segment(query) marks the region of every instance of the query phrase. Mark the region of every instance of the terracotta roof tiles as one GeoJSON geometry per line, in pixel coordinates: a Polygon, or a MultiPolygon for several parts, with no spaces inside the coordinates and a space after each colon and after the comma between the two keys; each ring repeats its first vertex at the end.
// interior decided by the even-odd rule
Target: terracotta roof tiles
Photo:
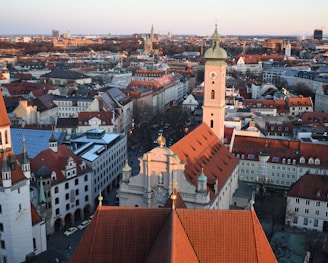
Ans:
{"type": "Polygon", "coordinates": [[[6,127],[11,125],[11,123],[7,114],[7,112],[5,104],[2,93],[2,91],[0,88],[0,117],[1,115],[0,120],[0,127],[6,127]]]}
{"type": "Polygon", "coordinates": [[[215,180],[218,179],[218,189],[222,189],[221,188],[237,166],[238,162],[237,158],[230,153],[208,126],[204,122],[190,133],[171,146],[171,150],[185,163],[185,175],[188,180],[195,185],[197,185],[197,179],[201,172],[204,167],[204,173],[208,180],[208,190],[210,191],[211,197],[213,197],[214,191],[215,180]]]}
{"type": "Polygon", "coordinates": [[[91,263],[110,262],[196,262],[217,263],[250,262],[254,263],[259,262],[277,262],[269,243],[257,218],[254,210],[210,210],[188,209],[150,208],[99,206],[89,226],[85,232],[70,262],[75,263],[93,262],[91,263]]]}
{"type": "Polygon", "coordinates": [[[297,197],[306,199],[317,200],[321,201],[328,202],[328,178],[326,175],[322,175],[310,174],[307,173],[300,178],[290,189],[287,194],[287,196],[297,197]]]}

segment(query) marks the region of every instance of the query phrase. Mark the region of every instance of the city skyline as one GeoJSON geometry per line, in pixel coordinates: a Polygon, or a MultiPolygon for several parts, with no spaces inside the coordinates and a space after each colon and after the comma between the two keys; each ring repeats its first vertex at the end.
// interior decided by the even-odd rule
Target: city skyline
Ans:
{"type": "Polygon", "coordinates": [[[328,7],[328,2],[323,0],[308,1],[302,0],[295,2],[278,0],[271,4],[264,1],[256,0],[251,2],[239,0],[222,3],[212,0],[196,5],[194,3],[168,0],[155,6],[146,1],[134,1],[130,0],[110,2],[103,0],[86,1],[88,0],[70,1],[58,0],[51,5],[47,1],[35,0],[26,1],[13,0],[2,3],[2,25],[0,31],[0,35],[50,35],[52,30],[56,29],[63,33],[70,29],[72,35],[84,34],[99,35],[110,34],[115,35],[141,33],[148,33],[153,24],[155,33],[164,35],[170,32],[174,35],[186,34],[195,35],[212,35],[214,24],[218,24],[218,30],[221,35],[292,35],[313,34],[314,29],[322,29],[325,35],[328,29],[326,14],[328,7]]]}

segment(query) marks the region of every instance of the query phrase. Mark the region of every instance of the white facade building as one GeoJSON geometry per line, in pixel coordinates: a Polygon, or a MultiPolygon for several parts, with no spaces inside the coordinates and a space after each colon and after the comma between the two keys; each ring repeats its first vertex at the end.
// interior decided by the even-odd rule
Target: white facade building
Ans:
{"type": "Polygon", "coordinates": [[[307,173],[291,187],[287,194],[286,221],[287,225],[303,229],[313,230],[321,232],[328,232],[328,211],[327,213],[328,201],[327,197],[328,189],[328,179],[327,175],[319,175],[307,173]]]}
{"type": "Polygon", "coordinates": [[[33,218],[31,210],[30,187],[30,180],[31,176],[30,167],[30,163],[26,153],[25,143],[22,159],[20,163],[16,158],[12,149],[10,127],[10,121],[7,114],[3,98],[0,91],[0,144],[1,148],[0,155],[1,160],[0,203],[0,262],[23,262],[28,255],[41,253],[46,250],[46,236],[43,230],[44,221],[38,216],[33,218]],[[39,236],[34,235],[38,232],[39,236]]]}
{"type": "Polygon", "coordinates": [[[102,191],[103,195],[110,191],[118,184],[122,170],[124,166],[127,153],[127,138],[125,134],[109,134],[104,131],[105,130],[96,129],[87,131],[82,137],[71,140],[71,146],[76,154],[81,158],[92,168],[93,172],[91,183],[91,197],[94,202],[94,208],[98,203],[98,196],[102,191]]]}

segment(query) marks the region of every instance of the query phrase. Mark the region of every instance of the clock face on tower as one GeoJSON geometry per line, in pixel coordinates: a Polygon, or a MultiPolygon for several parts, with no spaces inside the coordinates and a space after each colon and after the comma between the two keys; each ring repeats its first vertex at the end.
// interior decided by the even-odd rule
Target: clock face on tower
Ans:
{"type": "Polygon", "coordinates": [[[210,79],[214,80],[215,78],[216,80],[217,75],[218,74],[214,71],[210,71],[209,74],[210,79]]]}

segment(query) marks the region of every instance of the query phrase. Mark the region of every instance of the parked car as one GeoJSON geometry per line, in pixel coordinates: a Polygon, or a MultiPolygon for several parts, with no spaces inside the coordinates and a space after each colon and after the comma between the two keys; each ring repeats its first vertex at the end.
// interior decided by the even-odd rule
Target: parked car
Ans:
{"type": "Polygon", "coordinates": [[[64,234],[64,235],[68,237],[69,236],[70,236],[76,232],[77,230],[77,228],[75,227],[71,227],[65,231],[64,234]]]}
{"type": "Polygon", "coordinates": [[[93,215],[90,215],[89,218],[89,223],[90,223],[93,217],[93,215]]]}
{"type": "Polygon", "coordinates": [[[86,220],[82,222],[78,227],[79,230],[83,230],[85,228],[89,225],[89,220],[86,220]]]}

